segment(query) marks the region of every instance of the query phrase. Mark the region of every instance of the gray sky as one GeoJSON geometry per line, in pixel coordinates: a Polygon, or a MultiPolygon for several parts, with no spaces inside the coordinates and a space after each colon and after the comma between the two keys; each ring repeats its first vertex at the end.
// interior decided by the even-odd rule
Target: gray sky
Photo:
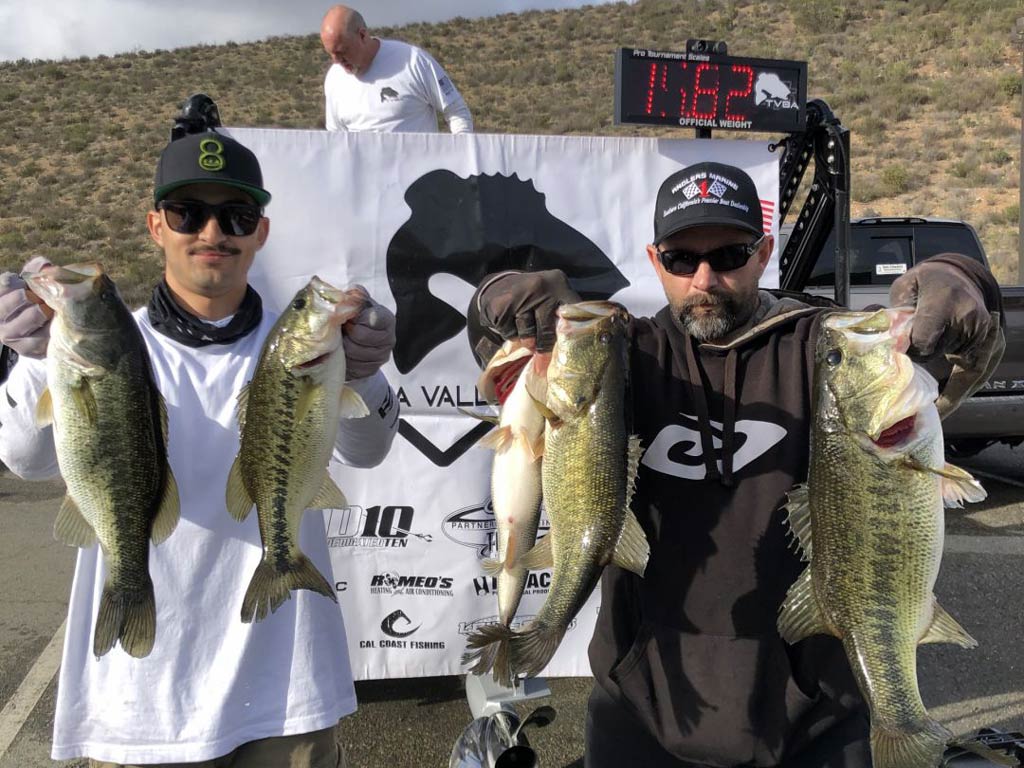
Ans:
{"type": "MultiPolygon", "coordinates": [[[[277,35],[299,35],[317,32],[324,12],[334,3],[329,0],[222,0],[213,4],[207,0],[0,0],[0,60],[73,58],[145,50],[168,49],[201,43],[247,42],[277,35]]],[[[532,9],[562,9],[609,2],[613,0],[399,0],[366,0],[352,4],[362,12],[369,26],[388,26],[417,21],[442,21],[459,15],[471,18],[532,9]]]]}

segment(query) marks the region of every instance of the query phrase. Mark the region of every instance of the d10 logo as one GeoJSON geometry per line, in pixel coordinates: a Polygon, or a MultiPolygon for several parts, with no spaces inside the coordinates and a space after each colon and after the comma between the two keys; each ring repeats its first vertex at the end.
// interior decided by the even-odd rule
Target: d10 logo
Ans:
{"type": "Polygon", "coordinates": [[[354,546],[384,548],[407,547],[411,537],[428,543],[432,541],[432,535],[419,533],[412,531],[415,513],[413,507],[390,505],[386,506],[377,505],[365,508],[357,506],[351,506],[340,509],[325,510],[328,546],[334,548],[354,546]]]}

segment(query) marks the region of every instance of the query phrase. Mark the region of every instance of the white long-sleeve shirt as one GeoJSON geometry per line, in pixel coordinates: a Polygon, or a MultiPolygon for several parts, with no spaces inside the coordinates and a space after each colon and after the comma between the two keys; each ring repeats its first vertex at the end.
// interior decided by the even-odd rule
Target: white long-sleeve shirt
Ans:
{"type": "Polygon", "coordinates": [[[452,133],[473,132],[473,123],[469,108],[441,66],[424,50],[400,41],[380,40],[380,47],[366,71],[351,75],[338,63],[331,66],[326,76],[324,86],[325,95],[326,129],[333,130],[396,132],[437,132],[437,113],[443,115],[452,133]]]}
{"type": "MultiPolygon", "coordinates": [[[[255,739],[308,732],[328,727],[355,710],[356,702],[343,620],[337,605],[321,595],[301,589],[262,622],[247,625],[240,620],[240,603],[262,553],[257,514],[239,523],[225,509],[225,480],[238,449],[239,434],[235,414],[237,392],[253,375],[261,346],[276,318],[266,311],[258,329],[232,344],[189,348],[154,331],[144,308],[134,314],[148,348],[158,386],[168,404],[169,462],[180,490],[181,514],[177,528],[165,542],[150,548],[150,568],[157,606],[157,638],[151,655],[137,660],[116,646],[98,661],[92,654],[94,624],[106,569],[98,545],[79,550],[71,594],[56,710],[52,756],[57,760],[84,756],[117,763],[175,763],[209,760],[255,739]]],[[[51,428],[39,429],[34,422],[35,405],[46,384],[45,362],[22,357],[0,389],[0,459],[22,478],[45,478],[58,472],[51,428]]],[[[335,458],[351,466],[373,466],[386,456],[397,428],[398,403],[382,373],[351,383],[369,406],[370,416],[346,421],[337,441],[335,458]]],[[[324,575],[332,574],[322,515],[312,510],[302,517],[300,546],[324,575]]]]}

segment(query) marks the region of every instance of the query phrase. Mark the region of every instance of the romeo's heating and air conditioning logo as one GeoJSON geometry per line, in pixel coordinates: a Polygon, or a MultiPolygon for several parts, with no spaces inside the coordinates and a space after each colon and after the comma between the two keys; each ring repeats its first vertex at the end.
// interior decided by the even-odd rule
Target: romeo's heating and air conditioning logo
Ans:
{"type": "MultiPolygon", "coordinates": [[[[442,528],[446,537],[457,543],[475,549],[480,560],[497,556],[497,523],[494,516],[493,501],[489,498],[486,502],[462,508],[445,517],[442,528]]],[[[546,515],[542,512],[537,533],[538,538],[548,533],[550,525],[546,515]]]]}
{"type": "MultiPolygon", "coordinates": [[[[549,212],[544,196],[531,181],[503,175],[474,175],[464,179],[447,170],[433,170],[411,183],[404,195],[411,217],[399,228],[388,245],[386,264],[389,285],[396,304],[396,343],[392,357],[399,372],[410,373],[433,349],[466,329],[464,297],[435,295],[431,287],[433,278],[454,279],[475,288],[486,275],[509,269],[529,270],[561,269],[584,300],[607,299],[630,283],[592,240],[549,212]]],[[[471,425],[462,435],[440,447],[403,417],[398,432],[436,466],[450,466],[491,428],[487,423],[471,425]]],[[[420,403],[417,392],[400,392],[404,405],[428,408],[434,407],[426,396],[420,403]]],[[[441,388],[428,385],[423,393],[455,390],[447,383],[441,388]]]]}
{"type": "Polygon", "coordinates": [[[355,506],[325,510],[326,527],[329,547],[336,548],[355,546],[373,548],[406,548],[410,542],[427,543],[432,541],[432,535],[414,531],[414,507],[392,505],[384,506],[376,505],[366,508],[355,506]]]}
{"type": "Polygon", "coordinates": [[[452,597],[454,593],[452,589],[453,578],[445,576],[418,576],[400,575],[393,572],[382,574],[377,574],[372,577],[370,587],[370,593],[378,595],[402,595],[436,597],[452,597]]]}

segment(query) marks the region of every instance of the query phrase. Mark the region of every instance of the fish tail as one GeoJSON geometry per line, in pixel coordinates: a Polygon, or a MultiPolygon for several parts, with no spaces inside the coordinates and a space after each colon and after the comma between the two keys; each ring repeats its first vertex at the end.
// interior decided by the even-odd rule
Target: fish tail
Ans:
{"type": "Polygon", "coordinates": [[[122,647],[129,655],[142,659],[151,652],[155,641],[156,627],[156,614],[154,592],[150,581],[140,590],[124,590],[105,585],[101,597],[94,636],[94,655],[98,658],[106,654],[119,639],[122,647]]]}
{"type": "Polygon", "coordinates": [[[462,657],[462,664],[469,668],[470,672],[476,675],[483,675],[491,671],[495,682],[506,687],[512,687],[512,673],[510,663],[510,644],[515,634],[511,628],[504,624],[494,623],[483,626],[469,634],[467,641],[467,648],[462,657]]]}
{"type": "Polygon", "coordinates": [[[337,602],[337,597],[332,586],[308,558],[300,553],[296,559],[288,565],[287,570],[279,571],[271,561],[261,560],[255,571],[245,594],[241,611],[241,620],[246,623],[262,621],[268,614],[276,611],[284,601],[291,598],[291,590],[300,589],[308,589],[324,595],[337,602]]]}
{"type": "Polygon", "coordinates": [[[952,733],[935,720],[926,718],[916,723],[912,730],[893,730],[872,726],[871,739],[872,762],[875,768],[913,768],[937,765],[945,750],[947,743],[952,737],[952,733]]]}
{"type": "Polygon", "coordinates": [[[547,665],[555,653],[565,633],[565,628],[557,626],[552,627],[541,624],[534,623],[521,632],[516,634],[512,641],[511,654],[511,667],[519,674],[524,674],[528,677],[536,677],[547,665]]]}

